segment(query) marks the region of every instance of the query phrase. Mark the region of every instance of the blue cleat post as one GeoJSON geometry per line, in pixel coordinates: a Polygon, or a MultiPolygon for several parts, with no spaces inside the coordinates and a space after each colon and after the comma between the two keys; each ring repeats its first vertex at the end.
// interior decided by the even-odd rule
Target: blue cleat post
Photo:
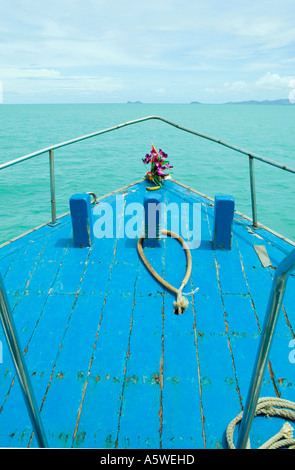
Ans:
{"type": "Polygon", "coordinates": [[[223,249],[230,250],[232,243],[232,228],[234,213],[234,209],[235,203],[233,197],[229,195],[215,195],[214,214],[214,232],[213,245],[214,249],[223,249]]]}
{"type": "Polygon", "coordinates": [[[72,221],[73,234],[74,242],[74,247],[90,247],[92,243],[93,237],[93,228],[91,208],[91,199],[89,194],[85,193],[79,193],[71,196],[70,201],[70,209],[72,221]]]}
{"type": "Polygon", "coordinates": [[[161,230],[161,206],[163,202],[163,194],[161,189],[149,192],[151,191],[146,191],[146,194],[144,198],[144,209],[145,231],[145,246],[155,247],[160,246],[161,230]]]}

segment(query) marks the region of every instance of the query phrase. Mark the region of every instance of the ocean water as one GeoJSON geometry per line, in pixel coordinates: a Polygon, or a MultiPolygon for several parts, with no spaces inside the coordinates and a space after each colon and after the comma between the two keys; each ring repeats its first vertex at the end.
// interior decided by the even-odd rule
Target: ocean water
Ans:
{"type": "MultiPolygon", "coordinates": [[[[184,126],[212,136],[284,164],[295,167],[294,131],[295,127],[295,106],[263,105],[213,105],[167,104],[53,104],[49,105],[0,105],[0,162],[2,163],[51,145],[145,116],[158,115],[184,126]]],[[[148,169],[141,160],[150,151],[152,141],[156,148],[163,148],[173,166],[173,178],[211,197],[218,193],[226,193],[234,196],[237,210],[251,217],[251,208],[248,157],[227,148],[181,131],[159,121],[149,121],[121,129],[55,151],[55,169],[57,216],[69,211],[69,197],[76,192],[93,191],[100,196],[126,185],[142,177],[148,169]]],[[[0,243],[6,241],[50,220],[50,194],[48,153],[0,171],[0,243]]],[[[295,175],[255,160],[255,174],[258,221],[287,237],[295,242],[295,175]]]]}

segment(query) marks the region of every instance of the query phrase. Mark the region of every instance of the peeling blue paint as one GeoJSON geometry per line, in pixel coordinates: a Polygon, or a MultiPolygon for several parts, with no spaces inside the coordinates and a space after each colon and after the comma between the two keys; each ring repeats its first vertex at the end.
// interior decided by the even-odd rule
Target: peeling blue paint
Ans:
{"type": "MultiPolygon", "coordinates": [[[[153,448],[221,448],[225,446],[224,432],[228,424],[240,411],[245,402],[274,268],[292,246],[261,228],[255,231],[261,238],[259,242],[266,245],[273,267],[263,268],[253,248],[258,239],[249,229],[249,221],[236,214],[233,223],[232,246],[230,251],[214,251],[211,244],[214,231],[214,210],[211,201],[171,181],[166,181],[163,190],[166,203],[202,202],[202,242],[198,249],[192,250],[192,277],[185,291],[200,287],[183,316],[173,315],[173,295],[167,291],[152,277],[138,257],[135,243],[125,239],[94,239],[91,246],[80,250],[73,247],[70,215],[63,217],[57,227],[43,227],[0,249],[0,268],[4,281],[50,446],[54,447],[153,448]]],[[[0,329],[1,352],[3,361],[0,365],[0,447],[36,447],[29,420],[2,329],[0,329]]],[[[294,333],[295,278],[291,275],[270,357],[270,366],[264,379],[261,394],[265,396],[280,394],[283,398],[294,399],[294,365],[289,360],[289,343],[294,333]]],[[[146,248],[149,261],[172,285],[179,285],[185,270],[185,256],[174,240],[166,239],[158,249],[146,248]]],[[[125,195],[126,201],[143,202],[147,184],[143,181],[125,195]]],[[[263,420],[253,426],[252,445],[260,441],[264,433],[263,420]]],[[[105,200],[115,203],[114,195],[105,200]]],[[[275,422],[272,426],[275,433],[279,427],[275,422]]],[[[265,440],[272,434],[268,428],[265,440]]]]}

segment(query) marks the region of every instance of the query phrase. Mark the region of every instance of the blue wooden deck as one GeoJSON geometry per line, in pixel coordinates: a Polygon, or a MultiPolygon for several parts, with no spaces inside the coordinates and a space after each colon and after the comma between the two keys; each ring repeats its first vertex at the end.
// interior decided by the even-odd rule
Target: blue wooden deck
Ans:
{"type": "MultiPolygon", "coordinates": [[[[227,425],[242,409],[245,402],[275,267],[293,247],[288,243],[263,229],[253,231],[249,221],[238,215],[234,219],[232,251],[214,251],[211,246],[213,215],[213,202],[172,181],[166,181],[164,190],[166,202],[200,202],[202,206],[202,243],[198,249],[191,250],[193,263],[192,277],[184,292],[199,286],[199,291],[191,298],[188,310],[180,317],[173,313],[174,296],[154,280],[139,259],[135,241],[124,238],[96,239],[91,248],[73,249],[71,222],[69,216],[64,216],[55,228],[45,226],[0,249],[0,266],[18,332],[50,447],[115,448],[226,448],[225,433],[227,425]],[[265,245],[273,267],[263,268],[252,245],[265,245]]],[[[1,327],[0,336],[3,346],[3,361],[0,365],[0,447],[37,447],[10,355],[1,327]]],[[[295,365],[289,361],[289,341],[294,338],[295,276],[290,276],[284,303],[260,396],[277,396],[294,400],[294,379],[295,365]]],[[[146,256],[171,285],[179,286],[185,272],[185,255],[177,241],[167,238],[160,248],[145,250],[146,256]]],[[[251,447],[257,447],[281,428],[278,418],[256,418],[251,433],[251,447]]],[[[145,181],[123,191],[127,202],[143,202],[145,181]]],[[[115,194],[104,199],[113,203],[115,194]]]]}

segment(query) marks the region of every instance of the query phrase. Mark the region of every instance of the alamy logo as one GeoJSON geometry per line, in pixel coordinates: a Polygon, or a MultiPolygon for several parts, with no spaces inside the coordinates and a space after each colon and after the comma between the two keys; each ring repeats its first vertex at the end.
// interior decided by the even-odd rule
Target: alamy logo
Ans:
{"type": "MultiPolygon", "coordinates": [[[[126,237],[132,239],[140,237],[144,231],[149,238],[157,238],[161,229],[168,229],[186,239],[190,249],[195,249],[199,247],[201,242],[201,203],[195,203],[191,204],[185,203],[180,204],[174,203],[167,204],[163,203],[149,203],[148,214],[145,213],[143,204],[135,202],[131,203],[125,205],[124,195],[117,195],[114,207],[110,204],[104,202],[96,205],[93,214],[96,219],[93,228],[95,238],[122,238],[126,237]]],[[[166,237],[162,233],[160,237],[166,237]]]]}
{"type": "Polygon", "coordinates": [[[289,356],[289,360],[291,363],[295,363],[295,339],[291,339],[293,340],[290,340],[289,345],[290,348],[294,348],[290,351],[289,356]]]}
{"type": "Polygon", "coordinates": [[[291,79],[289,83],[289,87],[293,89],[289,92],[289,96],[288,97],[291,104],[295,104],[295,79],[291,79]]]}

